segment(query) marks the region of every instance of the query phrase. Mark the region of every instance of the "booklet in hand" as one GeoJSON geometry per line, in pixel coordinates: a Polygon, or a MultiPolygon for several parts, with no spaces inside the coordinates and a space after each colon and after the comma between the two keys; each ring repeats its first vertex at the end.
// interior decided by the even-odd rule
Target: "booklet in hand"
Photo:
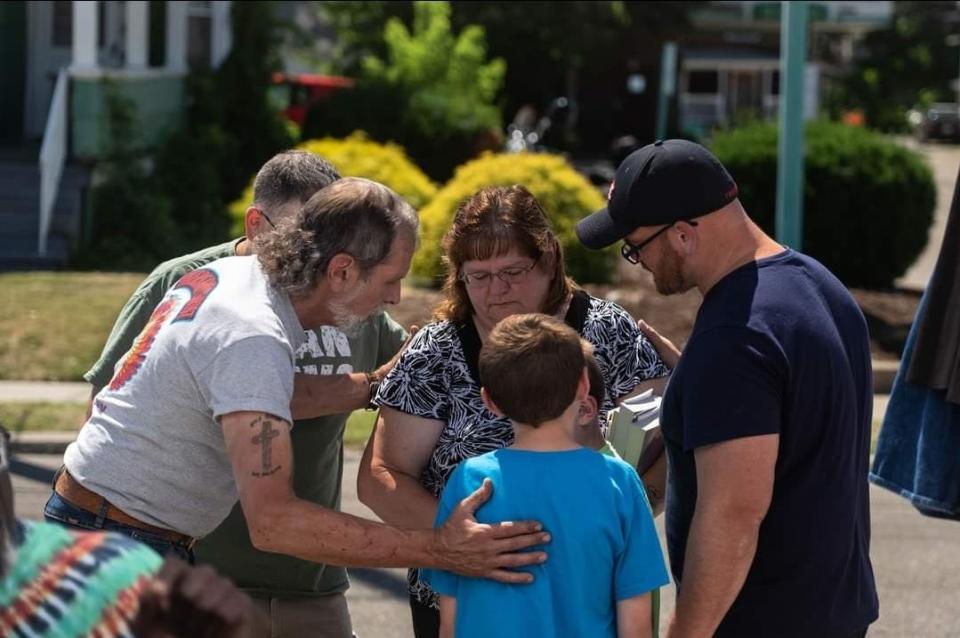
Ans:
{"type": "Polygon", "coordinates": [[[607,439],[624,461],[637,469],[638,474],[642,475],[658,458],[663,449],[663,444],[660,426],[661,397],[653,395],[652,389],[623,401],[619,407],[608,412],[607,419],[608,426],[607,439]]]}

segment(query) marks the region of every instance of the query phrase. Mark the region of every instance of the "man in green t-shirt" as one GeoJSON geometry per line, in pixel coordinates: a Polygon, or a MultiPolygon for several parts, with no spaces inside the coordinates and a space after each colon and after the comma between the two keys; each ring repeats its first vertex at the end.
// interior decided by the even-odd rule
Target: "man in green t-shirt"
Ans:
{"type": "MultiPolygon", "coordinates": [[[[380,379],[391,369],[407,333],[383,311],[367,320],[357,335],[349,338],[332,325],[307,331],[307,340],[297,352],[295,390],[291,407],[296,421],[291,433],[294,456],[294,490],[298,496],[328,508],[339,509],[343,461],[342,435],[349,412],[366,407],[380,379]]],[[[195,552],[199,562],[209,563],[248,592],[270,618],[271,626],[283,626],[285,636],[351,637],[352,631],[344,594],[349,585],[345,568],[314,563],[284,555],[255,550],[239,502],[220,526],[196,545],[195,552]]],[[[111,380],[117,361],[127,352],[166,292],[185,274],[223,257],[252,254],[255,237],[298,209],[312,194],[341,177],[331,164],[314,154],[301,151],[286,151],[267,161],[255,179],[253,204],[246,210],[245,237],[164,262],[152,271],[123,307],[99,359],[83,377],[93,385],[91,399],[111,380]]]]}

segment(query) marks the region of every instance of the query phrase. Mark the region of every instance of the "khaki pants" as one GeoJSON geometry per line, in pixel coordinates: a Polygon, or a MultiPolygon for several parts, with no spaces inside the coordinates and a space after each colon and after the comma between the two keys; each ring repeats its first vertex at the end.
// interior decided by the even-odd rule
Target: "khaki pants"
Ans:
{"type": "Polygon", "coordinates": [[[302,598],[277,598],[251,595],[254,605],[268,617],[270,628],[269,633],[262,634],[254,638],[352,638],[351,621],[345,597],[342,593],[322,597],[302,598]]]}

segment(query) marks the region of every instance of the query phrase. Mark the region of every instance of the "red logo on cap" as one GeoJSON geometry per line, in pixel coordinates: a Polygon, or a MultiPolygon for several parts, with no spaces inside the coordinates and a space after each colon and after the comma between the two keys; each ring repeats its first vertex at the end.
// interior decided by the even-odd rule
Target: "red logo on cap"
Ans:
{"type": "Polygon", "coordinates": [[[615,187],[615,180],[613,180],[610,185],[607,196],[608,202],[611,200],[614,193],[615,187]]]}

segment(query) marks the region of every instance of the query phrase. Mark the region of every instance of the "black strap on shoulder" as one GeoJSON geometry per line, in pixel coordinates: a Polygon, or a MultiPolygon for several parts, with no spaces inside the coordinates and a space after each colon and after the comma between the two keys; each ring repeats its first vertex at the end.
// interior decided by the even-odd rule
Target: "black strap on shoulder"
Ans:
{"type": "MultiPolygon", "coordinates": [[[[480,385],[479,362],[479,355],[482,344],[480,337],[473,320],[469,319],[456,327],[468,368],[475,382],[480,385]]],[[[564,319],[565,323],[581,334],[589,311],[589,296],[584,290],[578,290],[573,293],[570,304],[564,319]]]]}
{"type": "Polygon", "coordinates": [[[582,334],[589,310],[590,298],[588,294],[582,290],[577,290],[573,293],[568,310],[564,318],[565,323],[575,330],[578,334],[582,334]]]}
{"type": "Polygon", "coordinates": [[[471,375],[474,381],[478,386],[480,385],[479,362],[479,355],[482,343],[474,322],[472,318],[468,318],[465,322],[457,326],[457,332],[460,339],[464,357],[471,375]]]}

